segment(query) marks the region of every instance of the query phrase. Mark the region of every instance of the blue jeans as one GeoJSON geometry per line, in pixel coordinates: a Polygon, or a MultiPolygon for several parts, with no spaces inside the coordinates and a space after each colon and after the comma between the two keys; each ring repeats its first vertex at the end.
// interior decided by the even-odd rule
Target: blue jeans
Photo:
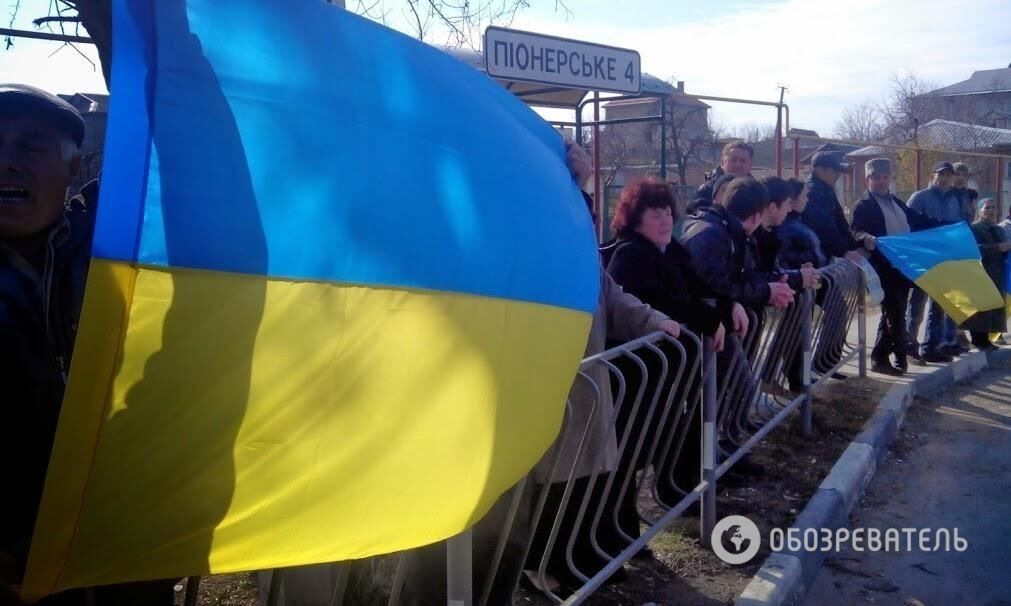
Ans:
{"type": "Polygon", "coordinates": [[[907,348],[911,350],[917,350],[919,346],[918,340],[920,327],[922,323],[925,309],[928,298],[925,292],[921,289],[914,286],[911,290],[907,312],[907,324],[906,326],[907,348]]]}
{"type": "Polygon", "coordinates": [[[931,301],[930,304],[926,334],[926,342],[924,345],[924,351],[935,350],[942,346],[951,344],[956,339],[957,326],[951,318],[947,316],[936,302],[931,301]]]}

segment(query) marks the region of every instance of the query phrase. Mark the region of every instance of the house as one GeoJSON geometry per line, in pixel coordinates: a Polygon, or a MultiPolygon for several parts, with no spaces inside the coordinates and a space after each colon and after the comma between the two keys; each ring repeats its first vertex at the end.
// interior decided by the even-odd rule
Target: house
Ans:
{"type": "MultiPolygon", "coordinates": [[[[714,155],[708,119],[709,105],[684,93],[683,83],[679,82],[678,87],[665,97],[664,105],[667,109],[666,129],[668,146],[667,168],[674,176],[679,173],[678,154],[673,151],[676,147],[691,153],[685,154],[693,158],[685,168],[685,184],[697,186],[703,182],[705,174],[713,165],[714,155]]],[[[607,184],[617,186],[640,174],[656,174],[659,169],[661,141],[661,128],[658,120],[605,125],[601,133],[602,154],[601,163],[607,184]]],[[[605,121],[645,118],[659,116],[661,111],[660,97],[643,97],[632,99],[621,99],[603,103],[605,121]]],[[[718,151],[714,157],[718,163],[718,151]]]]}
{"type": "Polygon", "coordinates": [[[85,136],[81,148],[81,155],[82,159],[80,172],[72,185],[72,191],[76,192],[83,184],[97,177],[101,167],[108,113],[109,95],[89,93],[77,93],[70,95],[62,94],[58,96],[73,106],[81,115],[85,124],[85,136]]]}
{"type": "Polygon", "coordinates": [[[994,127],[1006,128],[1011,111],[1011,65],[1005,68],[974,71],[969,79],[934,90],[914,98],[914,113],[921,116],[994,127]]]}

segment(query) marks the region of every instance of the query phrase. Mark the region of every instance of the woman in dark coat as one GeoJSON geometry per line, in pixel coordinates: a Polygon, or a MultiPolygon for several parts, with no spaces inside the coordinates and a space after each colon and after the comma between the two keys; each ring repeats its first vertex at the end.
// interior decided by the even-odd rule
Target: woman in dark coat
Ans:
{"type": "Polygon", "coordinates": [[[602,262],[607,271],[623,289],[697,333],[714,337],[718,345],[722,343],[725,332],[722,321],[725,314],[702,302],[701,282],[691,269],[689,253],[677,241],[672,239],[674,220],[674,195],[669,185],[655,178],[647,178],[626,186],[621,194],[612,224],[615,239],[601,248],[602,262]]]}
{"type": "MultiPolygon", "coordinates": [[[[651,463],[655,466],[656,495],[665,506],[673,506],[701,480],[696,410],[694,404],[698,386],[685,379],[675,386],[669,374],[666,385],[658,386],[659,358],[647,349],[636,350],[647,366],[648,377],[642,402],[634,416],[631,412],[631,401],[621,402],[616,423],[619,444],[623,435],[628,435],[627,445],[620,458],[614,486],[604,500],[604,512],[598,537],[604,550],[614,555],[628,544],[628,538],[639,537],[639,516],[636,505],[637,486],[635,473],[651,463]],[[651,396],[659,388],[661,397],[654,411],[649,410],[651,396]],[[671,410],[661,410],[671,389],[675,389],[671,410]],[[635,443],[645,429],[646,435],[639,453],[635,453],[635,443]],[[618,526],[608,523],[616,510],[618,526]],[[630,480],[622,491],[625,478],[630,480]]],[[[684,325],[697,334],[713,337],[718,350],[722,349],[726,325],[731,325],[731,310],[719,310],[703,302],[702,282],[691,269],[689,253],[672,237],[675,199],[669,185],[655,178],[648,178],[628,185],[622,191],[612,224],[616,238],[601,248],[602,261],[607,271],[624,290],[684,325]]],[[[643,380],[640,368],[628,359],[615,360],[627,381],[625,394],[636,394],[643,380]]],[[[680,339],[688,363],[702,354],[691,339],[680,339]]],[[[676,347],[663,344],[662,348],[670,361],[679,361],[681,354],[676,347]]]]}
{"type": "MultiPolygon", "coordinates": [[[[1002,295],[1006,292],[1005,277],[1005,264],[1007,260],[1007,253],[1011,248],[1011,242],[1007,241],[1004,229],[997,224],[997,204],[990,198],[984,198],[978,202],[979,213],[977,220],[972,226],[972,232],[980,248],[983,267],[1002,295]]],[[[961,326],[970,331],[972,344],[982,351],[997,349],[989,340],[989,333],[1000,333],[1006,330],[1006,313],[1003,307],[995,310],[976,313],[961,326]]]]}

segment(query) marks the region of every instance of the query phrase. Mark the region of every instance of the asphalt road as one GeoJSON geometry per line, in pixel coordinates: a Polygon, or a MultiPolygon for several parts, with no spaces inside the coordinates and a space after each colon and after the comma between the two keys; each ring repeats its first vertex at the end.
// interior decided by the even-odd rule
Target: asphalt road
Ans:
{"type": "Polygon", "coordinates": [[[936,605],[1011,605],[1011,362],[1001,367],[984,371],[968,384],[954,388],[929,401],[915,401],[891,453],[880,464],[861,505],[851,518],[850,529],[954,528],[969,542],[966,551],[920,551],[915,541],[913,551],[871,553],[848,548],[830,556],[809,592],[806,603],[810,606],[865,604],[936,605]]]}

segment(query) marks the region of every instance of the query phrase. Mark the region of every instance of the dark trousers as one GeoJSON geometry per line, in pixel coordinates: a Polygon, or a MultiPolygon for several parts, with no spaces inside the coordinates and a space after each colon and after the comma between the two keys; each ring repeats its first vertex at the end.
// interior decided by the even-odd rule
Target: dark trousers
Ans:
{"type": "Polygon", "coordinates": [[[882,280],[884,295],[881,305],[881,316],[878,328],[876,341],[871,355],[873,361],[881,363],[890,363],[889,356],[894,355],[898,366],[905,369],[908,365],[907,358],[907,332],[906,313],[909,296],[909,287],[907,282],[892,278],[882,280]]]}
{"type": "MultiPolygon", "coordinates": [[[[571,570],[568,561],[568,542],[572,541],[572,563],[579,572],[591,578],[609,562],[599,555],[593,545],[593,536],[601,537],[600,526],[604,524],[603,514],[596,533],[593,528],[593,521],[603,498],[604,488],[611,474],[599,473],[590,488],[590,477],[574,478],[571,494],[560,517],[566,483],[560,482],[537,487],[537,496],[543,488],[549,491],[544,509],[534,534],[525,569],[538,570],[543,557],[547,554],[546,571],[571,591],[584,584],[571,570]],[[556,539],[549,552],[547,548],[552,528],[557,518],[561,520],[556,539]],[[578,520],[583,500],[589,500],[582,519],[578,520]]],[[[607,552],[613,552],[617,546],[604,544],[599,546],[607,552]]]]}
{"type": "Polygon", "coordinates": [[[970,331],[971,341],[972,344],[980,348],[986,348],[992,345],[988,332],[970,331]]]}
{"type": "MultiPolygon", "coordinates": [[[[640,520],[637,503],[641,483],[637,474],[653,463],[655,469],[656,495],[665,506],[674,506],[700,482],[700,448],[698,422],[696,412],[701,381],[691,373],[693,364],[700,363],[702,351],[691,339],[681,339],[685,354],[665,342],[658,345],[670,361],[664,385],[658,385],[661,368],[658,358],[645,348],[636,352],[645,362],[649,376],[639,409],[635,415],[631,414],[631,402],[626,402],[619,408],[616,420],[618,442],[625,441],[612,487],[606,496],[603,516],[598,533],[599,541],[611,555],[615,555],[640,535],[640,520]],[[653,396],[658,396],[657,404],[651,412],[649,408],[653,396]],[[684,370],[679,378],[676,371],[683,362],[684,370]],[[669,396],[671,400],[670,408],[665,408],[669,396]]],[[[625,391],[629,394],[637,393],[642,381],[641,371],[631,360],[619,359],[614,362],[621,370],[626,382],[625,391]]],[[[613,381],[612,392],[618,393],[618,385],[613,381]]]]}

